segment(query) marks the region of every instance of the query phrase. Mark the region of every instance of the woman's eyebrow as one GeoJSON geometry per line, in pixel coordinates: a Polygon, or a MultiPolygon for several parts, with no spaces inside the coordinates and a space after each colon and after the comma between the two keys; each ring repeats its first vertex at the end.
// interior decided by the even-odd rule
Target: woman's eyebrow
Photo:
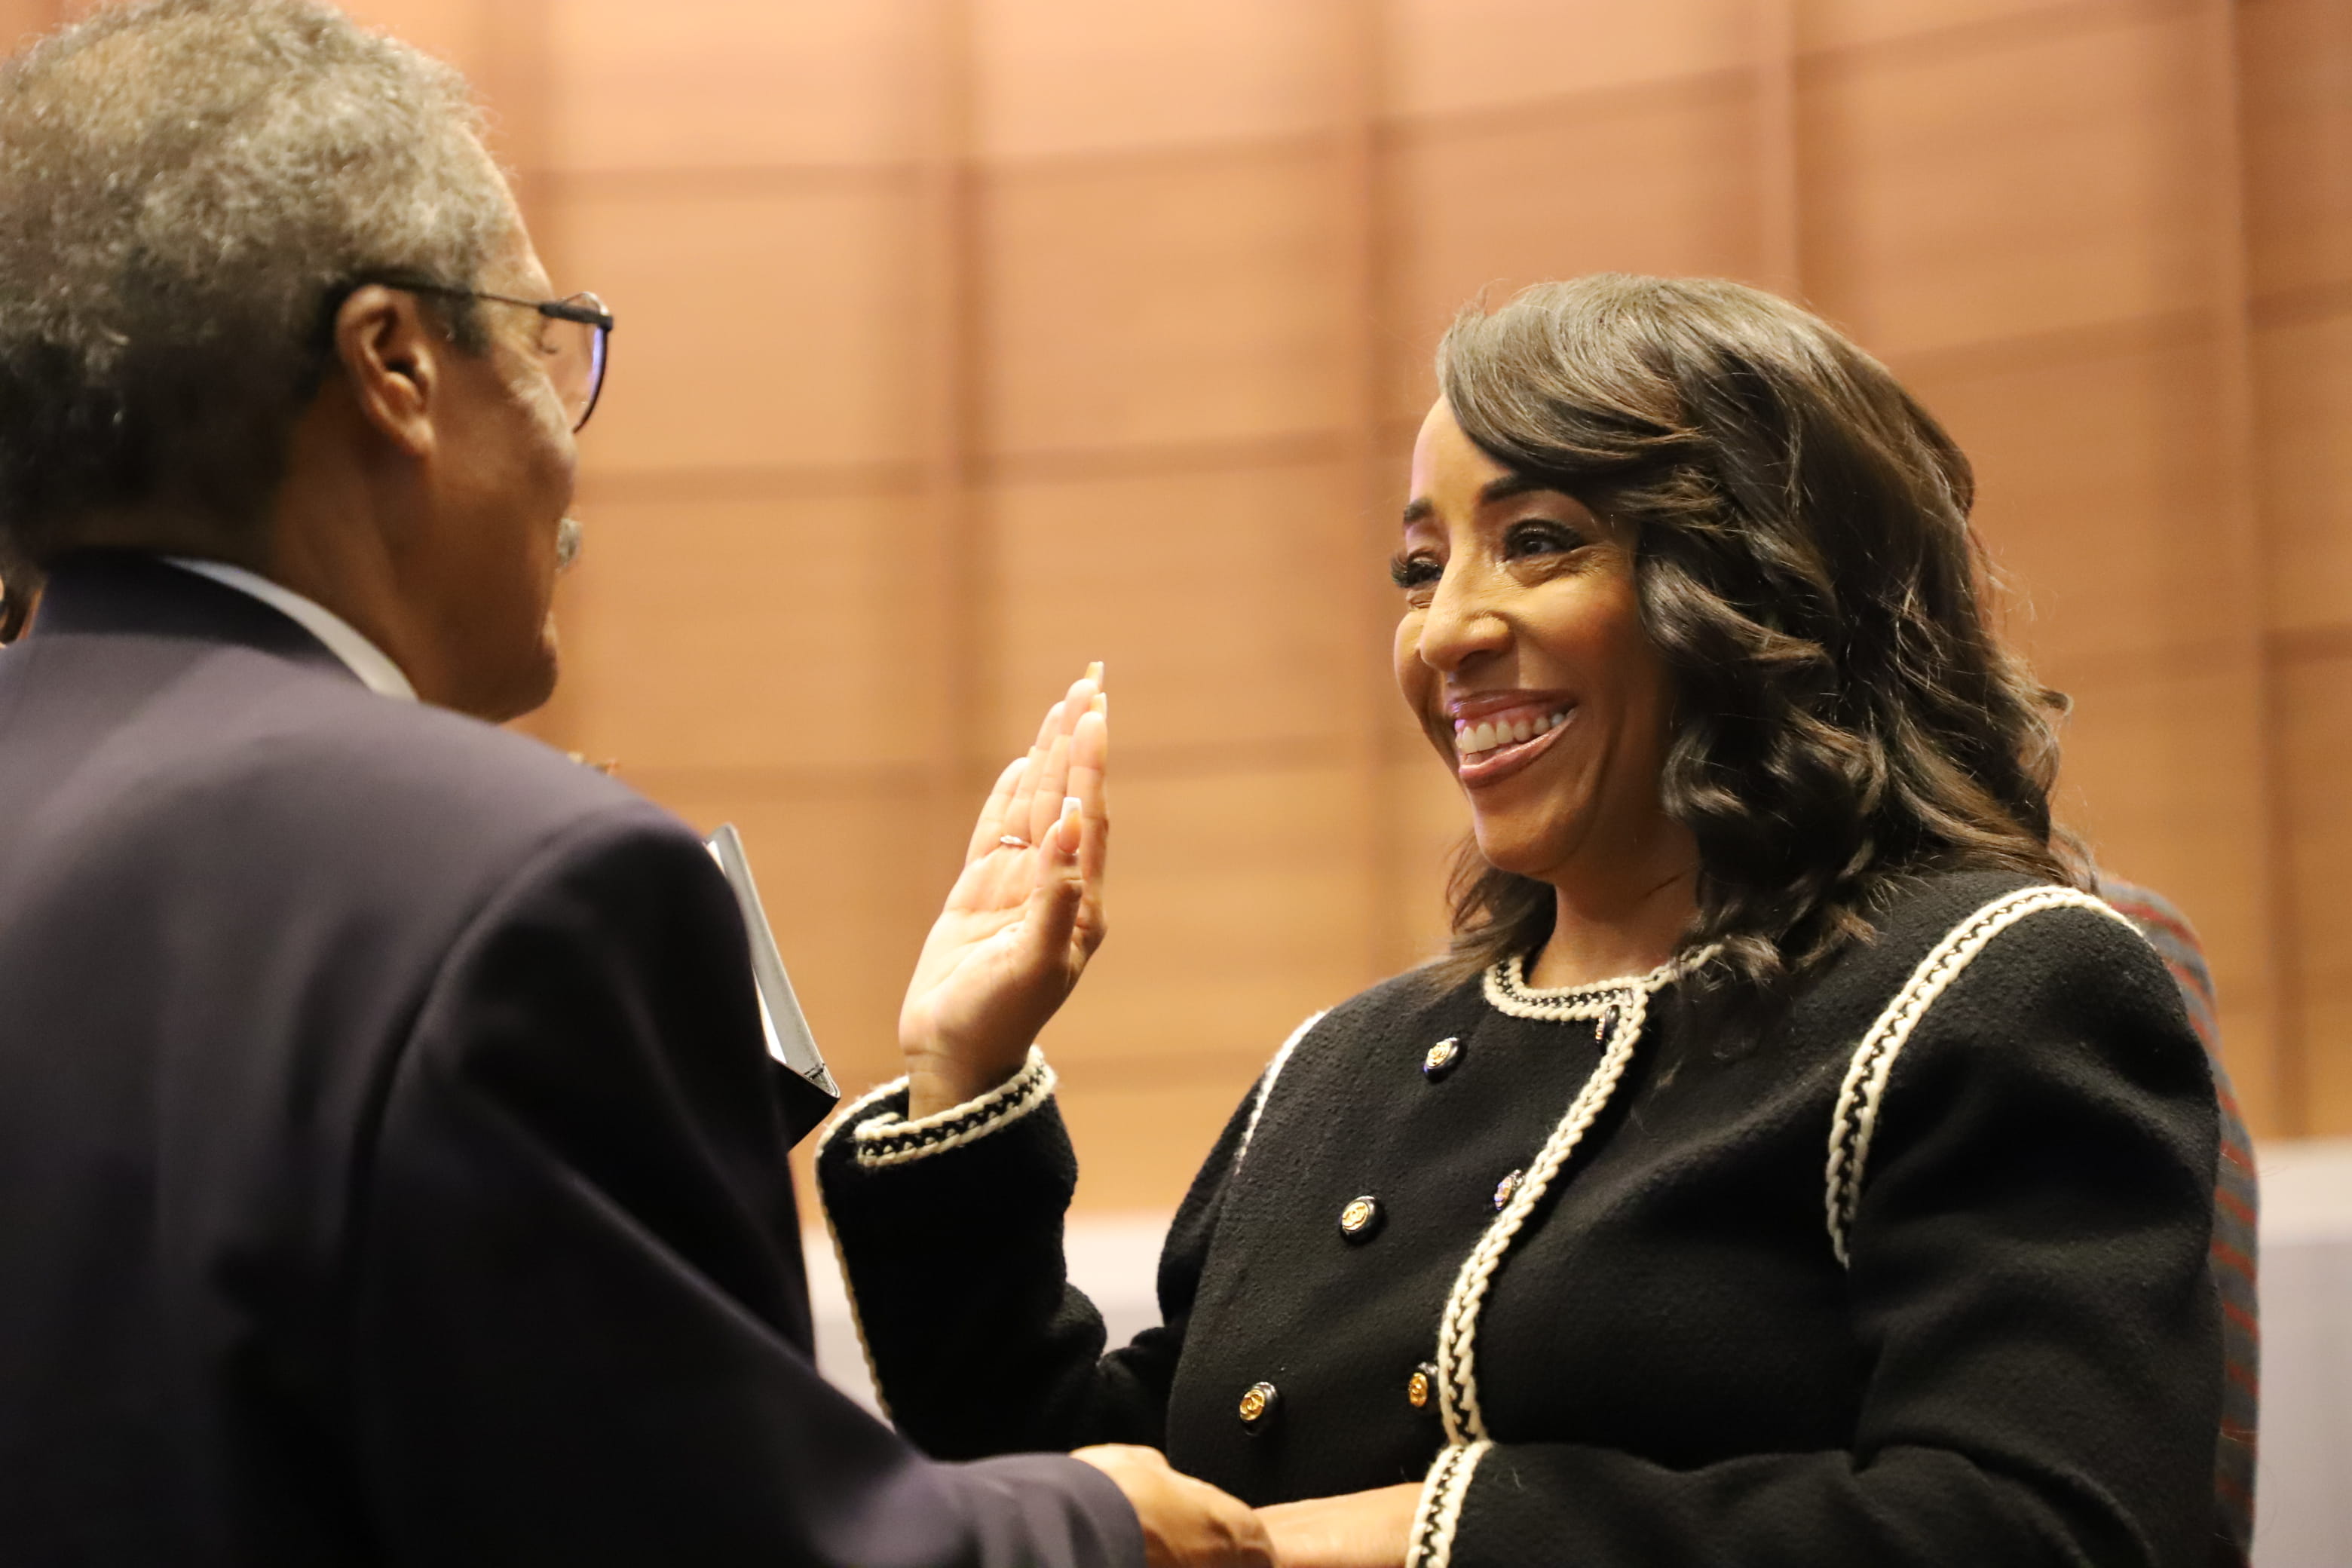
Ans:
{"type": "MultiPolygon", "coordinates": [[[[1535,493],[1567,494],[1555,485],[1532,476],[1507,474],[1488,482],[1479,491],[1478,501],[1481,506],[1490,505],[1522,495],[1535,493]]],[[[1427,521],[1436,513],[1433,502],[1425,497],[1416,497],[1405,505],[1400,523],[1407,528],[1427,521]]]]}
{"type": "Polygon", "coordinates": [[[1554,485],[1536,477],[1517,474],[1508,474],[1490,481],[1480,489],[1479,498],[1480,505],[1488,505],[1526,494],[1544,492],[1565,494],[1554,485]]]}

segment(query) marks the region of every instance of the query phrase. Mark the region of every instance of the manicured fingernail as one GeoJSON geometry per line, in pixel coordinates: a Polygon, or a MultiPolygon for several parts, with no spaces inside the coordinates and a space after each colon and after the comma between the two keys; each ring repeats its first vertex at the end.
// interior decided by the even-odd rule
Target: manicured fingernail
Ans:
{"type": "Polygon", "coordinates": [[[1079,797],[1066,796],[1063,805],[1063,815],[1083,814],[1083,803],[1079,797]]]}

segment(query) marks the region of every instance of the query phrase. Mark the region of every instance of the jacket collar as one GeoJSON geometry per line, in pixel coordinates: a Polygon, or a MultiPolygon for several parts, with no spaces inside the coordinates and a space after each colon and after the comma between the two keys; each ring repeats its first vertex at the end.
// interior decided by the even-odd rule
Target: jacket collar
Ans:
{"type": "Polygon", "coordinates": [[[271,580],[229,563],[188,557],[166,556],[164,562],[247,594],[286,615],[317,637],[377,694],[410,702],[417,700],[415,689],[395,663],[355,627],[320,603],[271,580]]]}
{"type": "Polygon", "coordinates": [[[309,629],[258,598],[143,553],[92,551],[70,553],[49,565],[37,615],[21,646],[35,647],[48,637],[79,635],[142,635],[245,647],[360,682],[360,677],[309,629]]]}

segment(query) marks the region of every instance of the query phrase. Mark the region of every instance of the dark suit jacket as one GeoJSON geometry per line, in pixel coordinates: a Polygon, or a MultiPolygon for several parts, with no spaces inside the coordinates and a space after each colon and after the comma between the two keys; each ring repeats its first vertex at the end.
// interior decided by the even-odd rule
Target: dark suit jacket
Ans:
{"type": "Polygon", "coordinates": [[[448,713],[375,697],[297,625],[247,596],[155,561],[86,555],[58,566],[33,633],[0,655],[0,1561],[11,1564],[1139,1564],[1135,1517],[1104,1477],[1065,1458],[960,1466],[929,1463],[816,1376],[779,1105],[730,893],[691,832],[628,790],[529,741],[448,713]]]}

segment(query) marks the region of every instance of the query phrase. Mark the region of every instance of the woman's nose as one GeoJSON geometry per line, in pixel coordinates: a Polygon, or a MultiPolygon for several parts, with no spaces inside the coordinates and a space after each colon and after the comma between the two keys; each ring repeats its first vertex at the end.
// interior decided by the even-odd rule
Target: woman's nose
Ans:
{"type": "Polygon", "coordinates": [[[1510,644],[1511,627],[1490,595],[1471,580],[1470,573],[1455,570],[1442,575],[1422,624],[1418,653],[1424,665],[1449,676],[1484,656],[1501,652],[1510,644]]]}

